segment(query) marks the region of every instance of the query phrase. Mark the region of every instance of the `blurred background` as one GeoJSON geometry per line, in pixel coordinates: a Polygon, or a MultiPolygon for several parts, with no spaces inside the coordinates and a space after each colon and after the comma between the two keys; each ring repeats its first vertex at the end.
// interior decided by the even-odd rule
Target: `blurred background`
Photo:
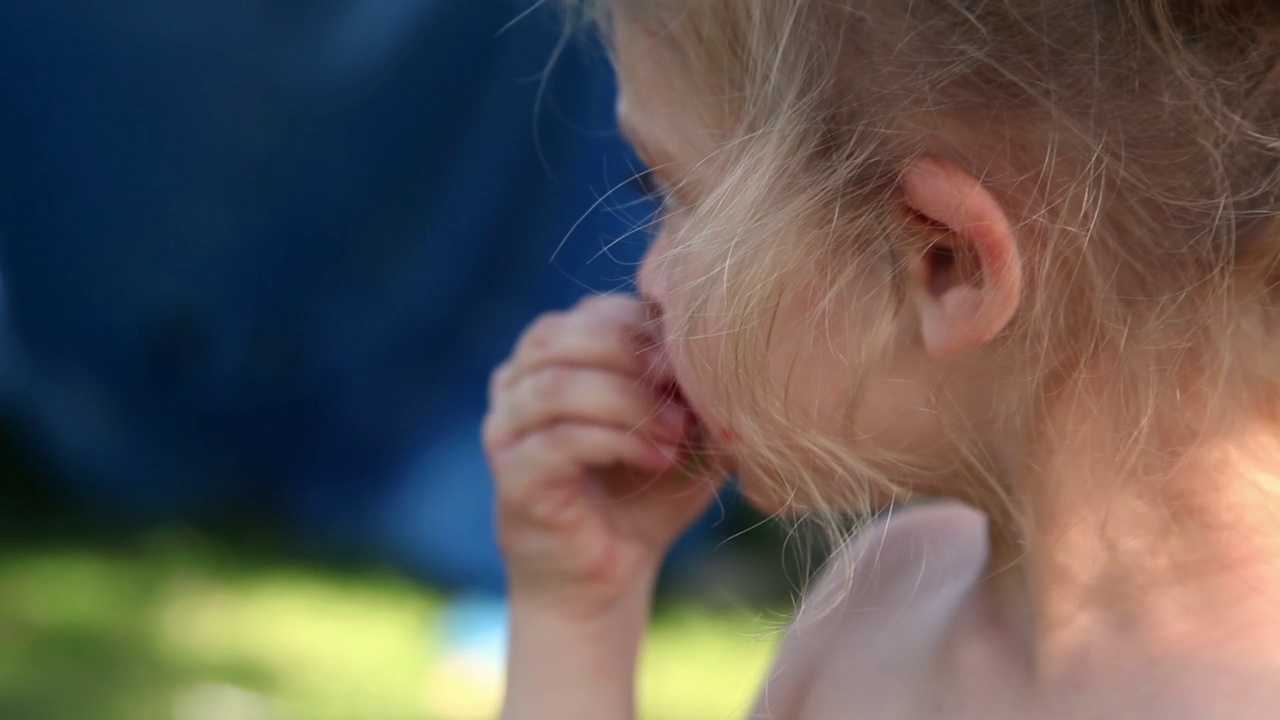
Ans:
{"type": "MultiPolygon", "coordinates": [[[[627,290],[654,208],[628,184],[638,166],[613,127],[614,87],[606,56],[586,34],[568,33],[552,9],[524,0],[9,0],[0,14],[0,718],[138,720],[475,719],[493,717],[500,697],[504,639],[503,577],[490,522],[490,487],[478,436],[488,375],[530,318],[591,292],[627,290]]],[[[765,671],[799,575],[783,566],[781,535],[730,495],[681,542],[668,568],[640,683],[643,717],[685,719],[740,717],[765,671]]]]}

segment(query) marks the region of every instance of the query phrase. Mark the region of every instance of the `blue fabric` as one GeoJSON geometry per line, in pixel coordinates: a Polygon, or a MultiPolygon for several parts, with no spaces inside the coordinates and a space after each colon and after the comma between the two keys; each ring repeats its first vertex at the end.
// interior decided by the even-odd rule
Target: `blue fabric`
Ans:
{"type": "Polygon", "coordinates": [[[128,518],[192,517],[252,509],[282,514],[299,534],[367,543],[442,581],[493,586],[500,577],[488,519],[488,483],[476,436],[489,369],[507,353],[519,329],[540,310],[569,304],[585,290],[622,286],[642,248],[644,238],[609,246],[652,210],[625,190],[603,199],[636,166],[611,125],[615,89],[603,54],[564,34],[558,19],[541,10],[512,24],[527,4],[513,0],[32,0],[0,3],[0,261],[7,305],[0,375],[9,408],[60,458],[67,486],[86,503],[128,518]]]}

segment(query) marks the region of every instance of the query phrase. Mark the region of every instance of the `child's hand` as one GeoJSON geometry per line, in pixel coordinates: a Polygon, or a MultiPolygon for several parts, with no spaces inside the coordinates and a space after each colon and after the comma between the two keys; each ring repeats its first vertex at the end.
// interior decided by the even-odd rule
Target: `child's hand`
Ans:
{"type": "Polygon", "coordinates": [[[484,427],[485,446],[496,481],[499,542],[506,560],[512,596],[585,616],[609,612],[626,594],[649,591],[663,558],[676,537],[704,511],[713,498],[719,479],[710,468],[693,477],[684,467],[693,465],[687,444],[696,422],[690,411],[663,389],[674,385],[665,368],[642,351],[653,343],[645,337],[646,309],[639,300],[621,295],[587,299],[568,312],[544,315],[525,332],[512,357],[495,373],[491,386],[491,408],[484,427]]]}

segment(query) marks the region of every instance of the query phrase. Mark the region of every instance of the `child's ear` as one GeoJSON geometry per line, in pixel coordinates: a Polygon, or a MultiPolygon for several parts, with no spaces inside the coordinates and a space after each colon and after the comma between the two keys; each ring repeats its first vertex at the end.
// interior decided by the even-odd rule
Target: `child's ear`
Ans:
{"type": "Polygon", "coordinates": [[[957,355],[985,343],[1006,327],[1017,309],[1022,287],[1022,268],[1011,226],[1000,204],[978,179],[949,163],[935,158],[922,158],[907,168],[901,180],[908,212],[927,240],[912,256],[909,270],[913,276],[921,331],[926,351],[936,357],[957,355]]]}

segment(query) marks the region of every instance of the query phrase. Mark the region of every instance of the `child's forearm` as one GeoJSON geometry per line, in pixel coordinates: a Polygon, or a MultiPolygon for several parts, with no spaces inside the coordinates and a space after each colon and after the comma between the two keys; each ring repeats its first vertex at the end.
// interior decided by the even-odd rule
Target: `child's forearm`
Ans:
{"type": "Polygon", "coordinates": [[[555,607],[522,601],[516,594],[511,599],[511,637],[506,696],[501,720],[632,720],[635,716],[635,682],[638,653],[650,616],[652,590],[647,587],[630,594],[606,615],[588,618],[571,617],[555,607]]]}

